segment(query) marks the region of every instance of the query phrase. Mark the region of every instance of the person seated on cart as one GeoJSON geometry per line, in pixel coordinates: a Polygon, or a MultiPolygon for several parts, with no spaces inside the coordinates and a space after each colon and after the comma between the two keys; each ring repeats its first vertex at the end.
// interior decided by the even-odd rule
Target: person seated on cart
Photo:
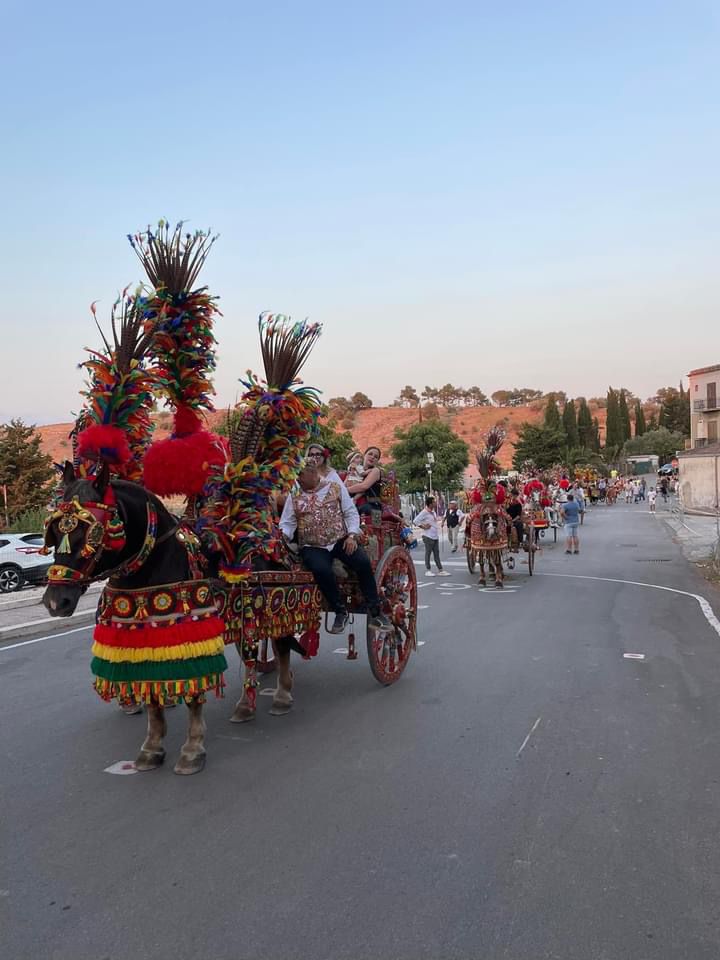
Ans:
{"type": "Polygon", "coordinates": [[[515,489],[511,493],[510,498],[510,502],[505,508],[507,513],[511,519],[513,529],[517,538],[516,550],[520,548],[524,539],[523,506],[520,500],[519,490],[515,489]]]}
{"type": "Polygon", "coordinates": [[[280,529],[289,542],[296,534],[302,561],[312,574],[335,617],[329,633],[342,634],[347,622],[348,613],[333,570],[333,560],[338,559],[357,576],[360,588],[369,610],[369,623],[373,626],[386,628],[390,626],[389,620],[381,611],[377,586],[369,557],[358,542],[360,527],[359,514],[342,482],[322,482],[317,467],[308,461],[298,477],[300,490],[287,498],[280,521],[280,529]]]}
{"type": "Polygon", "coordinates": [[[383,511],[382,496],[382,471],[380,467],[381,453],[379,447],[371,446],[364,452],[362,468],[364,472],[363,480],[358,481],[348,479],[347,489],[354,501],[358,510],[362,514],[367,514],[375,510],[383,511]]]}
{"type": "Polygon", "coordinates": [[[329,482],[342,483],[341,479],[339,475],[332,465],[330,458],[330,451],[320,443],[312,443],[307,447],[306,457],[306,461],[315,465],[319,473],[321,482],[329,482]]]}

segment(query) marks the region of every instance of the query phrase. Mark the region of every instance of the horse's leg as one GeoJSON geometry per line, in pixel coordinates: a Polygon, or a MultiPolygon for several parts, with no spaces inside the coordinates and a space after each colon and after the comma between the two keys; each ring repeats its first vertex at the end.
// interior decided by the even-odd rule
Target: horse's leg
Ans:
{"type": "Polygon", "coordinates": [[[189,711],[189,721],[187,738],[181,749],[180,756],[174,768],[175,774],[188,775],[198,773],[204,768],[206,759],[205,742],[206,726],[202,714],[203,704],[199,696],[196,696],[186,703],[189,711]]]}
{"type": "Polygon", "coordinates": [[[486,586],[487,581],[486,580],[484,560],[484,551],[481,549],[478,553],[478,558],[480,570],[480,576],[478,582],[478,586],[486,586]]]}
{"type": "Polygon", "coordinates": [[[269,712],[274,716],[282,716],[287,714],[293,706],[292,688],[293,684],[293,674],[290,668],[290,647],[289,638],[282,637],[276,643],[278,666],[278,678],[271,708],[269,712]]]}
{"type": "Polygon", "coordinates": [[[254,720],[256,716],[255,706],[251,704],[248,694],[251,666],[244,662],[242,666],[243,686],[243,692],[241,698],[237,701],[234,711],[230,718],[230,722],[237,723],[244,723],[254,720]]]}
{"type": "Polygon", "coordinates": [[[164,761],[165,753],[162,742],[167,732],[167,726],[163,707],[156,703],[148,703],[146,707],[147,719],[147,733],[146,738],[135,761],[135,767],[140,771],[147,771],[158,768],[164,761]]]}
{"type": "Polygon", "coordinates": [[[495,555],[494,559],[495,571],[495,586],[500,589],[504,588],[504,575],[502,563],[502,553],[498,551],[495,555]]]}

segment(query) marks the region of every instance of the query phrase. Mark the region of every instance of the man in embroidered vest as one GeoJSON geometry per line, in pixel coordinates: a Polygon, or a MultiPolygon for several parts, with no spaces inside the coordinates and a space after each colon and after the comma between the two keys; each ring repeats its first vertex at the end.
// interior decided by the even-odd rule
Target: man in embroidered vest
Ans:
{"type": "Polygon", "coordinates": [[[371,626],[390,628],[389,619],[381,613],[377,587],[369,558],[357,541],[360,530],[359,514],[344,485],[331,480],[323,482],[315,465],[306,465],[298,478],[300,489],[286,500],[280,521],[281,531],[288,540],[292,540],[296,531],[302,560],[311,572],[335,616],[330,632],[336,634],[344,631],[348,615],[333,570],[333,560],[337,559],[357,575],[360,587],[368,607],[371,626]]]}

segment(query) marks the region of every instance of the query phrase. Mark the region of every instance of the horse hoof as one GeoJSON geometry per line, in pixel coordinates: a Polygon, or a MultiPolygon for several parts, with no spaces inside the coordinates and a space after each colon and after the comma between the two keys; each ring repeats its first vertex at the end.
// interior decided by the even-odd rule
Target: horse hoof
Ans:
{"type": "Polygon", "coordinates": [[[239,704],[236,707],[229,721],[233,723],[246,723],[256,719],[256,711],[248,706],[247,704],[239,704]]]}
{"type": "Polygon", "coordinates": [[[165,757],[165,749],[155,752],[141,750],[135,761],[135,768],[141,772],[145,772],[156,769],[163,764],[165,757]]]}
{"type": "Polygon", "coordinates": [[[495,585],[496,588],[500,589],[504,589],[504,583],[501,581],[497,581],[495,585]]]}
{"type": "Polygon", "coordinates": [[[180,775],[193,775],[201,772],[204,768],[206,760],[206,755],[204,751],[191,757],[181,755],[174,768],[174,773],[180,775]]]}
{"type": "Polygon", "coordinates": [[[285,716],[292,710],[293,702],[281,702],[283,701],[276,702],[274,701],[269,711],[270,716],[285,716]]]}

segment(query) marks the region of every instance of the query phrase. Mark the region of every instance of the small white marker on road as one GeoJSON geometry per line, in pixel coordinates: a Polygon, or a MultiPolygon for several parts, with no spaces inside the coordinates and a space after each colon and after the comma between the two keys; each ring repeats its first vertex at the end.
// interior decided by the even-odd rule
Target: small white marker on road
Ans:
{"type": "Polygon", "coordinates": [[[640,660],[645,660],[645,654],[637,653],[624,653],[623,656],[625,659],[640,660]]]}
{"type": "Polygon", "coordinates": [[[138,773],[134,761],[127,760],[125,761],[119,761],[106,768],[103,772],[122,776],[127,775],[132,775],[138,773]]]}

